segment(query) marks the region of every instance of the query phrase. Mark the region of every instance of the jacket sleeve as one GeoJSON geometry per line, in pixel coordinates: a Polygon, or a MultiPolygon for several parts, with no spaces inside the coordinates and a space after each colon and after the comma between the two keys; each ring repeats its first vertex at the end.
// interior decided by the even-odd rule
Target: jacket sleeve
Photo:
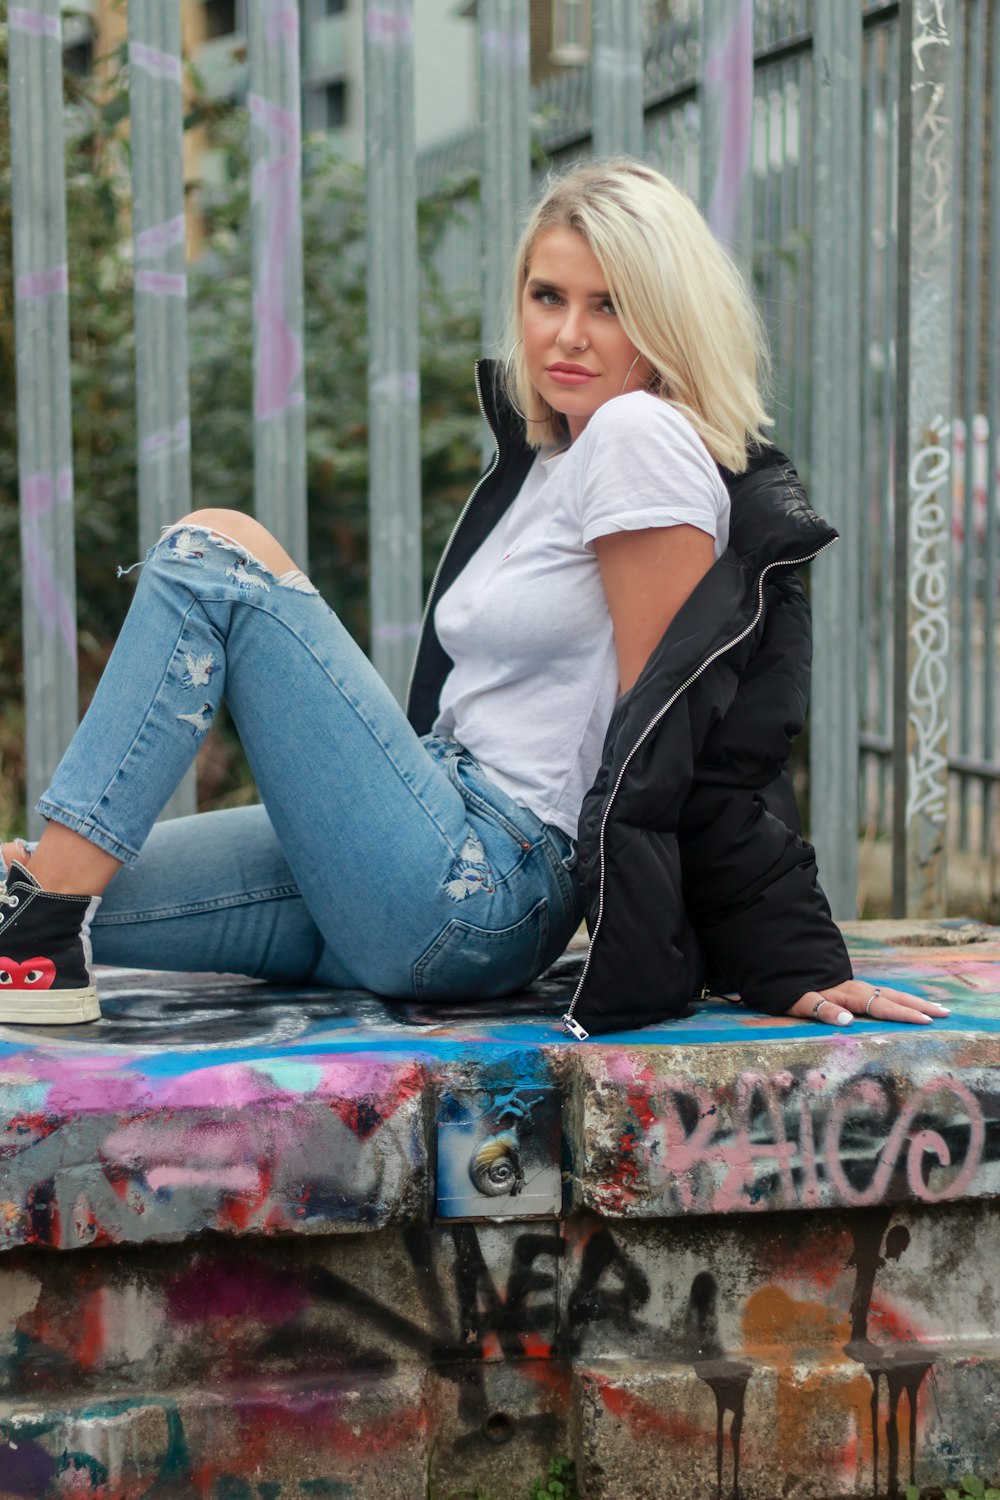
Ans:
{"type": "Polygon", "coordinates": [[[819,882],[814,851],[790,823],[787,763],[792,744],[805,719],[811,654],[809,608],[799,580],[788,574],[770,589],[760,644],[742,669],[738,688],[726,715],[711,729],[700,748],[679,824],[684,903],[705,955],[707,976],[714,988],[738,992],[746,1006],[772,1014],[783,1014],[806,991],[827,988],[852,977],[850,959],[819,882]]]}

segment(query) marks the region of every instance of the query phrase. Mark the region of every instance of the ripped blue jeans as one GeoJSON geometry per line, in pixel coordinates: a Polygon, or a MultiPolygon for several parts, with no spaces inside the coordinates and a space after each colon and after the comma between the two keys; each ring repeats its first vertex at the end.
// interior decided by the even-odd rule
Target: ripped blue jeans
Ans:
{"type": "Polygon", "coordinates": [[[168,530],[142,568],[131,609],[90,708],[38,807],[45,817],[71,828],[122,861],[91,927],[97,963],[182,970],[239,972],[281,983],[360,987],[403,998],[465,999],[501,995],[526,985],[561,952],[580,918],[573,842],[498,790],[456,742],[417,737],[384,683],[326,603],[299,572],[277,578],[238,545],[198,527],[168,530]],[[191,762],[224,696],[240,736],[263,803],[155,824],[156,817],[191,762]]]}

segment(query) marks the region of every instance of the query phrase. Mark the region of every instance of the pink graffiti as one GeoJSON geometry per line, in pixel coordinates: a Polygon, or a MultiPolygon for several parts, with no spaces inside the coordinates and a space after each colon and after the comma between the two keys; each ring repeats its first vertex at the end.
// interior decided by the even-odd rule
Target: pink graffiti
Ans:
{"type": "Polygon", "coordinates": [[[21,487],[21,501],[24,512],[30,519],[37,519],[46,514],[52,509],[54,496],[61,504],[70,504],[73,498],[73,482],[72,469],[64,466],[58,473],[54,486],[51,474],[45,471],[39,471],[24,478],[21,487]]]}
{"type": "Polygon", "coordinates": [[[54,484],[51,473],[40,471],[25,477],[21,485],[21,502],[24,521],[23,556],[26,580],[44,630],[51,635],[58,631],[69,655],[75,659],[77,640],[75,614],[57,576],[51,549],[40,535],[39,521],[51,511],[56,497],[62,503],[72,503],[72,471],[64,468],[59,473],[54,484]]]}
{"type": "Polygon", "coordinates": [[[55,294],[68,292],[68,268],[65,263],[51,269],[27,273],[17,278],[16,291],[18,297],[25,300],[42,298],[55,294]]]}
{"type": "Polygon", "coordinates": [[[110,1133],[101,1150],[101,1160],[105,1171],[120,1169],[143,1176],[151,1191],[209,1186],[218,1192],[258,1193],[262,1190],[261,1168],[254,1164],[254,1145],[250,1129],[243,1123],[205,1122],[184,1129],[149,1117],[131,1121],[110,1133]]]}
{"type": "Polygon", "coordinates": [[[261,1189],[261,1175],[256,1169],[245,1165],[235,1165],[220,1169],[202,1169],[190,1167],[156,1167],[149,1170],[146,1177],[150,1190],[156,1192],[162,1189],[189,1188],[208,1186],[220,1192],[258,1193],[261,1189]]]}
{"type": "Polygon", "coordinates": [[[187,279],[185,274],[178,274],[144,270],[136,272],[135,285],[137,291],[161,297],[187,297],[187,279]]]}
{"type": "Polygon", "coordinates": [[[297,56],[299,29],[299,17],[297,7],[283,0],[274,0],[268,12],[266,22],[266,35],[269,46],[278,46],[283,39],[297,56]]]}
{"type": "Polygon", "coordinates": [[[186,451],[190,446],[190,422],[185,419],[175,425],[174,429],[163,429],[143,439],[140,446],[143,455],[150,456],[167,449],[174,449],[178,451],[186,451]]]}
{"type": "Polygon", "coordinates": [[[170,248],[185,244],[185,220],[182,214],[171,219],[140,232],[136,237],[136,255],[141,258],[158,255],[170,248]]]}
{"type": "Polygon", "coordinates": [[[120,1070],[133,1060],[126,1055],[76,1061],[61,1056],[45,1059],[41,1053],[34,1053],[31,1059],[32,1072],[41,1080],[50,1084],[45,1101],[45,1109],[48,1114],[78,1116],[89,1113],[134,1113],[148,1107],[151,1101],[151,1089],[147,1079],[140,1075],[123,1074],[120,1070]]]}
{"type": "Polygon", "coordinates": [[[821,1149],[817,1149],[812,1106],[828,1091],[825,1076],[811,1069],[797,1089],[797,1138],[788,1136],[786,1116],[794,1078],[745,1073],[733,1088],[730,1119],[720,1124],[720,1101],[705,1087],[677,1077],[658,1081],[655,1093],[657,1119],[647,1134],[649,1159],[668,1178],[681,1210],[719,1213],[778,1207],[816,1207],[822,1202],[821,1171],[833,1190],[834,1200],[851,1206],[869,1206],[882,1201],[901,1162],[910,1193],[921,1202],[938,1202],[964,1195],[981,1163],[985,1138],[985,1124],[981,1105],[967,1085],[948,1076],[933,1078],[917,1089],[895,1115],[887,1085],[874,1076],[851,1080],[837,1092],[829,1109],[821,1149]],[[924,1158],[933,1156],[941,1167],[952,1166],[950,1148],[938,1129],[912,1129],[919,1116],[928,1113],[936,1096],[949,1095],[968,1121],[969,1137],[965,1157],[953,1179],[939,1189],[924,1180],[924,1158]],[[871,1127],[887,1130],[872,1178],[865,1188],[853,1185],[844,1169],[842,1138],[846,1123],[863,1111],[871,1127]],[[778,1189],[758,1190],[757,1169],[761,1163],[771,1164],[778,1189]],[[760,1106],[769,1129],[761,1134],[760,1106]]]}
{"type": "Polygon", "coordinates": [[[673,1181],[681,1207],[695,1209],[697,1169],[704,1165],[722,1166],[723,1178],[711,1201],[712,1212],[731,1212],[748,1206],[747,1187],[753,1188],[755,1162],[763,1160],[776,1163],[782,1186],[780,1194],[789,1207],[796,1200],[791,1168],[798,1147],[786,1139],[782,1107],[774,1091],[772,1080],[763,1075],[748,1073],[738,1081],[734,1095],[734,1131],[731,1137],[718,1139],[718,1104],[708,1089],[677,1079],[665,1080],[666,1092],[662,1100],[661,1131],[661,1158],[673,1181]],[[754,1140],[750,1134],[755,1101],[760,1095],[771,1124],[774,1141],[754,1140]],[[681,1100],[697,1109],[697,1124],[688,1134],[680,1109],[681,1100]]]}
{"type": "Polygon", "coordinates": [[[412,36],[412,20],[410,14],[398,14],[392,11],[373,6],[367,10],[365,19],[366,35],[373,41],[385,44],[409,42],[412,36]]]}
{"type": "Polygon", "coordinates": [[[182,78],[182,69],[180,60],[177,56],[138,42],[132,42],[129,46],[129,60],[151,76],[180,83],[182,78]]]}
{"type": "Polygon", "coordinates": [[[302,342],[288,324],[284,306],[285,268],[299,211],[300,189],[300,135],[298,114],[280,108],[256,94],[249,97],[251,119],[269,136],[269,159],[255,168],[253,186],[254,198],[264,200],[268,232],[260,281],[253,303],[258,324],[257,353],[255,376],[255,414],[259,421],[277,416],[301,402],[301,394],[291,390],[302,368],[302,342]]]}
{"type": "Polygon", "coordinates": [[[852,1206],[865,1206],[882,1200],[905,1146],[908,1187],[920,1201],[937,1202],[963,1195],[981,1162],[985,1135],[985,1124],[980,1104],[968,1086],[954,1078],[943,1076],[928,1081],[910,1097],[901,1109],[881,1151],[879,1162],[869,1187],[857,1190],[846,1178],[840,1158],[840,1138],[845,1118],[856,1111],[859,1103],[871,1111],[877,1121],[888,1119],[891,1107],[884,1087],[874,1079],[857,1080],[841,1091],[831,1110],[827,1127],[827,1172],[841,1200],[852,1206]],[[938,1192],[923,1180],[922,1163],[924,1154],[934,1154],[942,1166],[951,1166],[950,1150],[939,1133],[927,1129],[908,1135],[916,1116],[927,1110],[935,1094],[951,1093],[968,1117],[970,1133],[965,1162],[951,1183],[938,1192]]]}
{"type": "Polygon", "coordinates": [[[710,54],[706,61],[705,82],[721,102],[722,120],[717,171],[710,196],[708,218],[712,230],[725,244],[732,244],[737,230],[741,194],[750,163],[753,99],[753,0],[743,0],[722,45],[710,54]]]}
{"type": "Polygon", "coordinates": [[[21,490],[21,499],[23,510],[28,517],[33,519],[50,512],[53,503],[54,489],[51,475],[46,472],[38,472],[23,479],[21,490]]]}
{"type": "Polygon", "coordinates": [[[9,10],[9,24],[14,28],[34,37],[45,36],[57,39],[61,36],[60,17],[47,15],[19,6],[12,6],[9,10]]]}

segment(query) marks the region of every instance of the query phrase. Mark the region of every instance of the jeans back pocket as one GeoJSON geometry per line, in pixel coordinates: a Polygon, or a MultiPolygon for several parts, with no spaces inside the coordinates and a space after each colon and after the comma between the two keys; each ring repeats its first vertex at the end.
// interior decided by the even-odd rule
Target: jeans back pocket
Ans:
{"type": "Polygon", "coordinates": [[[416,995],[424,999],[466,999],[491,998],[515,991],[531,982],[541,970],[548,945],[548,900],[543,897],[515,925],[495,930],[480,928],[458,918],[451,919],[413,967],[413,984],[416,995]]]}

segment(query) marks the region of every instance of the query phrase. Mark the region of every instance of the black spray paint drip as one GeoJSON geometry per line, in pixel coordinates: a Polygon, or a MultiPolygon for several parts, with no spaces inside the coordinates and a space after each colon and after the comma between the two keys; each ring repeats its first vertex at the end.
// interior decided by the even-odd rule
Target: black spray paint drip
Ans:
{"type": "Polygon", "coordinates": [[[885,1376],[888,1406],[886,1432],[888,1500],[899,1500],[899,1446],[898,1413],[900,1397],[905,1390],[908,1402],[909,1483],[914,1485],[918,1402],[920,1386],[937,1357],[936,1351],[918,1344],[877,1345],[868,1337],[868,1323],[877,1272],[889,1259],[898,1260],[910,1243],[909,1230],[901,1224],[887,1230],[893,1211],[888,1207],[857,1218],[852,1226],[854,1249],[847,1265],[857,1271],[850,1311],[852,1335],[844,1353],[863,1366],[872,1382],[873,1500],[879,1500],[879,1414],[881,1377],[885,1376]],[[885,1255],[880,1253],[885,1236],[885,1255]]]}
{"type": "Polygon", "coordinates": [[[716,1404],[716,1436],[717,1500],[722,1500],[725,1438],[725,1416],[731,1414],[729,1434],[733,1455],[733,1481],[730,1500],[739,1500],[740,1443],[744,1419],[746,1390],[752,1371],[750,1364],[727,1359],[719,1336],[717,1314],[717,1284],[711,1272],[700,1272],[692,1283],[685,1316],[685,1331],[693,1340],[699,1357],[693,1360],[695,1374],[712,1389],[716,1404]]]}

